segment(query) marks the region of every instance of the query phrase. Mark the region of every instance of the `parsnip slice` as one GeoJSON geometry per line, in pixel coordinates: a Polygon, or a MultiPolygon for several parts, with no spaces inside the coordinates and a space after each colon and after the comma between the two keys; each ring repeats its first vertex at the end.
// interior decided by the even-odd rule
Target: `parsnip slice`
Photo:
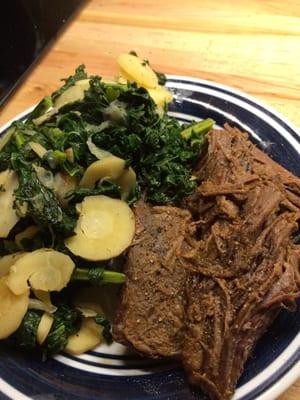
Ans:
{"type": "Polygon", "coordinates": [[[76,235],[66,239],[65,244],[72,253],[83,258],[94,261],[110,259],[119,255],[131,244],[134,235],[135,225],[134,214],[128,205],[124,201],[101,195],[86,197],[81,204],[80,213],[75,230],[76,235]]]}
{"type": "Polygon", "coordinates": [[[77,81],[74,86],[72,86],[66,90],[58,97],[56,99],[54,102],[54,108],[59,109],[64,106],[68,104],[73,103],[77,101],[83,100],[84,96],[84,92],[89,89],[90,86],[89,79],[83,79],[85,80],[77,81]]]}
{"type": "Polygon", "coordinates": [[[16,331],[20,325],[26,312],[28,307],[29,297],[29,290],[25,291],[22,295],[16,295],[11,291],[7,285],[7,277],[5,276],[0,278],[0,322],[0,339],[6,338],[16,331]]]}
{"type": "Polygon", "coordinates": [[[43,248],[27,254],[22,257],[10,268],[10,272],[7,279],[7,284],[13,293],[17,295],[24,293],[29,289],[28,281],[32,289],[47,291],[59,291],[66,286],[70,279],[75,266],[70,257],[55,250],[43,248]]]}
{"type": "Polygon", "coordinates": [[[45,312],[42,316],[37,331],[37,341],[39,345],[42,345],[47,337],[51,329],[54,319],[52,315],[45,312]]]}
{"type": "Polygon", "coordinates": [[[121,54],[118,58],[117,62],[122,70],[127,74],[127,76],[131,77],[133,81],[137,82],[141,86],[147,88],[153,88],[158,86],[158,79],[155,73],[148,64],[138,57],[130,54],[121,54]]]}
{"type": "Polygon", "coordinates": [[[93,162],[86,170],[80,182],[80,187],[92,188],[95,186],[96,182],[102,179],[108,180],[110,181],[114,181],[121,176],[125,169],[125,160],[115,156],[110,156],[103,159],[93,162]]]}
{"type": "Polygon", "coordinates": [[[116,178],[115,183],[121,187],[121,194],[122,200],[126,200],[135,186],[136,184],[136,175],[134,171],[130,166],[129,168],[125,170],[121,176],[117,179],[116,178]]]}
{"type": "Polygon", "coordinates": [[[6,190],[0,192],[0,208],[1,212],[0,227],[0,238],[6,238],[10,231],[19,220],[18,216],[15,209],[13,208],[15,197],[14,192],[19,186],[17,174],[12,170],[8,169],[0,173],[0,185],[6,190]]]}
{"type": "Polygon", "coordinates": [[[66,206],[68,202],[66,198],[65,197],[67,193],[75,189],[77,182],[76,178],[70,176],[66,173],[62,171],[61,171],[54,175],[54,187],[53,191],[59,202],[62,206],[66,206]]]}
{"type": "Polygon", "coordinates": [[[80,184],[81,187],[93,188],[97,181],[106,180],[115,183],[121,187],[122,195],[122,199],[126,199],[135,185],[136,183],[136,175],[134,171],[131,167],[125,169],[125,160],[115,156],[111,155],[95,162],[90,165],[85,172],[81,181],[80,184]]]}
{"type": "MultiPolygon", "coordinates": [[[[0,277],[4,276],[8,274],[12,265],[21,257],[27,253],[22,252],[18,252],[16,253],[11,254],[1,257],[0,260],[0,277]]],[[[1,298],[0,300],[1,302],[1,298]]]]}
{"type": "Polygon", "coordinates": [[[69,354],[76,355],[81,354],[90,350],[94,348],[100,344],[102,340],[102,334],[103,328],[95,322],[93,318],[84,318],[80,329],[78,333],[69,337],[67,346],[64,351],[69,354]]]}
{"type": "Polygon", "coordinates": [[[50,294],[49,292],[41,290],[33,290],[34,294],[38,300],[42,302],[45,307],[45,311],[46,311],[51,314],[52,313],[54,313],[57,309],[57,307],[52,304],[50,294]]]}

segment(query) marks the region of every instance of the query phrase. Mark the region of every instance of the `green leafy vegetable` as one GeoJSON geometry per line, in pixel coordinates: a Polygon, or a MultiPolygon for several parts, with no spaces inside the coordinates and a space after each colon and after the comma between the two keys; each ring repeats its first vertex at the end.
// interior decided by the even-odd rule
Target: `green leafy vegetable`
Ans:
{"type": "Polygon", "coordinates": [[[74,85],[76,82],[77,81],[85,79],[88,77],[85,71],[85,65],[82,64],[76,68],[75,73],[74,75],[70,76],[66,79],[61,79],[66,82],[64,84],[60,89],[59,89],[53,93],[51,97],[53,101],[54,100],[70,87],[74,85]]]}
{"type": "Polygon", "coordinates": [[[28,310],[23,319],[22,323],[18,329],[15,333],[13,338],[16,344],[20,347],[26,350],[31,350],[35,348],[37,344],[37,332],[38,328],[43,312],[35,310],[28,310]]]}
{"type": "Polygon", "coordinates": [[[45,342],[44,347],[43,353],[45,358],[51,355],[56,354],[60,352],[66,347],[68,340],[69,336],[76,334],[79,330],[81,325],[82,316],[80,312],[76,309],[66,304],[61,304],[57,311],[53,314],[54,318],[53,324],[45,342]]]}
{"type": "Polygon", "coordinates": [[[104,328],[103,331],[103,336],[105,340],[107,343],[108,344],[112,343],[112,342],[111,323],[103,316],[101,315],[97,315],[95,318],[95,322],[99,325],[100,325],[104,328]]]}

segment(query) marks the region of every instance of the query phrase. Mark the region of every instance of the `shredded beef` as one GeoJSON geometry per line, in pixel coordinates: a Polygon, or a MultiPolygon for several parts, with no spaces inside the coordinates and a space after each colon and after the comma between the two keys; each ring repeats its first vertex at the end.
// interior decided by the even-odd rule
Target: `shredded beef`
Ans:
{"type": "Polygon", "coordinates": [[[125,271],[127,277],[113,332],[115,340],[133,347],[138,351],[150,357],[181,357],[190,382],[201,387],[213,400],[228,400],[233,395],[238,378],[258,339],[270,326],[282,308],[294,311],[296,306],[295,299],[300,293],[300,246],[295,244],[294,235],[297,230],[300,217],[300,180],[272,160],[248,140],[248,135],[226,125],[224,130],[212,130],[208,135],[208,140],[194,173],[199,183],[198,190],[183,203],[184,210],[174,207],[152,207],[139,200],[135,207],[136,223],[135,241],[129,250],[125,271]]]}
{"type": "Polygon", "coordinates": [[[298,228],[297,222],[300,217],[300,180],[273,161],[249,141],[247,135],[226,125],[224,130],[214,130],[208,134],[208,145],[194,173],[201,184],[193,195],[185,203],[194,216],[201,238],[184,257],[192,274],[188,281],[186,317],[186,330],[182,353],[183,363],[191,383],[198,385],[209,394],[212,399],[227,400],[232,396],[238,379],[242,373],[244,365],[258,339],[271,324],[281,308],[296,309],[295,298],[299,295],[300,283],[299,267],[300,263],[300,246],[293,243],[293,235],[298,228]]]}

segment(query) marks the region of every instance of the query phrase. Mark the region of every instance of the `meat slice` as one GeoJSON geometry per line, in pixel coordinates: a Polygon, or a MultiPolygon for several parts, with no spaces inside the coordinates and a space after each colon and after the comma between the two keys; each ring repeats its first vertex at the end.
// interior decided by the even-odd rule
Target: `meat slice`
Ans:
{"type": "Polygon", "coordinates": [[[173,207],[163,206],[151,207],[140,200],[135,206],[136,226],[136,235],[132,246],[129,251],[125,271],[127,279],[124,285],[121,302],[118,310],[113,332],[114,339],[118,342],[132,346],[140,352],[151,357],[166,357],[180,355],[184,332],[184,321],[186,301],[185,288],[187,273],[184,267],[184,260],[178,255],[189,250],[188,239],[190,235],[190,228],[191,216],[188,211],[173,207]]]}
{"type": "Polygon", "coordinates": [[[300,180],[277,164],[255,147],[244,133],[226,126],[224,130],[214,130],[208,136],[208,146],[197,168],[194,173],[201,183],[195,194],[188,198],[186,204],[197,220],[197,225],[201,234],[201,240],[194,243],[194,249],[184,256],[191,271],[187,293],[187,327],[182,353],[183,363],[191,383],[201,386],[213,399],[226,400],[232,396],[238,379],[242,373],[244,365],[258,339],[271,324],[281,308],[296,309],[295,298],[299,296],[300,282],[299,277],[300,255],[300,246],[293,243],[293,235],[298,228],[298,221],[300,217],[300,180]]]}

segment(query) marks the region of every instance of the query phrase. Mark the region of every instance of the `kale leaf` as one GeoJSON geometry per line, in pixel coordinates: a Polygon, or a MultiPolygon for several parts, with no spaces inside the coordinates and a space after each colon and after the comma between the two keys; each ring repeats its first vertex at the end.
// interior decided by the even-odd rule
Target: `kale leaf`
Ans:
{"type": "Polygon", "coordinates": [[[54,321],[50,331],[45,342],[44,346],[43,355],[45,359],[51,355],[56,354],[64,350],[67,344],[69,336],[76,334],[79,330],[81,325],[82,317],[80,311],[66,304],[61,304],[53,315],[54,317],[54,321]]]}
{"type": "Polygon", "coordinates": [[[30,350],[34,349],[37,345],[37,332],[40,321],[43,313],[37,310],[28,310],[24,317],[22,322],[20,326],[13,336],[14,342],[20,347],[26,350],[30,350]]]}

